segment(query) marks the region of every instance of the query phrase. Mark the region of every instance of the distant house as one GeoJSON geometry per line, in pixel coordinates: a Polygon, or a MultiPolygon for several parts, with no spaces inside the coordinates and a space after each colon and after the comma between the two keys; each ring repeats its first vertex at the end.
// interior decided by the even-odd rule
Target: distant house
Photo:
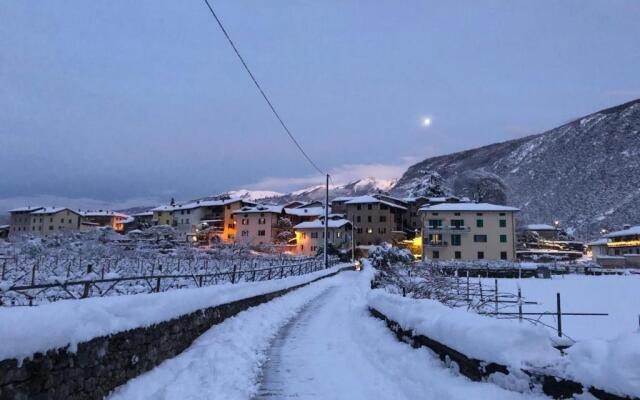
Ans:
{"type": "Polygon", "coordinates": [[[62,232],[80,230],[81,213],[65,207],[25,207],[14,209],[9,211],[11,215],[11,235],[28,234],[36,234],[46,236],[62,232]]]}
{"type": "Polygon", "coordinates": [[[89,229],[97,227],[110,227],[117,232],[123,233],[124,229],[124,222],[129,219],[129,216],[118,212],[106,210],[89,210],[80,212],[81,216],[81,229],[89,229]]]}
{"type": "Polygon", "coordinates": [[[519,209],[511,207],[486,203],[442,203],[437,205],[425,206],[420,209],[422,217],[422,245],[423,259],[438,260],[516,260],[515,244],[514,215],[519,209]]]}
{"type": "Polygon", "coordinates": [[[150,210],[153,214],[151,221],[153,225],[164,225],[173,226],[173,222],[174,220],[173,216],[174,206],[170,205],[162,205],[150,210]]]}
{"type": "Polygon", "coordinates": [[[10,225],[0,225],[0,238],[2,238],[3,239],[8,237],[10,229],[10,225]]]}
{"type": "Polygon", "coordinates": [[[373,196],[366,195],[364,196],[354,197],[343,202],[340,200],[336,203],[336,199],[332,204],[337,204],[337,211],[334,207],[331,211],[346,214],[346,219],[350,221],[354,224],[356,245],[369,245],[378,244],[384,242],[392,243],[395,241],[404,239],[406,235],[403,229],[403,217],[407,210],[407,207],[384,198],[380,199],[373,196]]]}
{"type": "Polygon", "coordinates": [[[234,241],[237,229],[233,217],[233,212],[243,207],[253,205],[253,203],[240,198],[228,198],[224,199],[200,200],[180,205],[173,206],[173,223],[178,231],[190,234],[194,234],[205,229],[212,237],[216,236],[224,242],[230,243],[234,241]]]}
{"type": "Polygon", "coordinates": [[[592,251],[593,260],[603,267],[627,267],[636,268],[640,267],[640,225],[636,226],[625,225],[622,230],[611,232],[605,235],[599,240],[588,244],[592,251]]]}
{"type": "MultiPolygon", "coordinates": [[[[311,256],[316,255],[319,249],[323,248],[324,244],[324,218],[303,222],[294,226],[296,242],[296,253],[300,255],[311,256]]],[[[350,221],[342,218],[329,219],[327,230],[328,233],[327,242],[336,249],[352,248],[352,227],[350,221]]]]}
{"type": "Polygon", "coordinates": [[[294,239],[293,234],[293,227],[302,222],[315,220],[324,215],[324,207],[313,204],[308,204],[295,208],[287,208],[281,205],[268,205],[246,206],[234,211],[233,216],[236,228],[235,237],[235,243],[255,245],[268,245],[277,244],[283,248],[293,246],[293,244],[287,244],[294,239]]]}
{"type": "Polygon", "coordinates": [[[551,240],[555,241],[559,240],[560,229],[556,227],[546,224],[531,224],[524,226],[522,230],[525,232],[532,232],[536,234],[541,238],[547,240],[551,240]]]}

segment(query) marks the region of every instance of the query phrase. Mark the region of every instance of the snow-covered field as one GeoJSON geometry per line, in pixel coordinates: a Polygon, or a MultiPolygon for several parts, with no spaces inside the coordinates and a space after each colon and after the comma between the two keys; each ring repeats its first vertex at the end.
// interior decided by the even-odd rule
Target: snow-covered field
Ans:
{"type": "MultiPolygon", "coordinates": [[[[551,279],[498,279],[499,291],[516,293],[519,285],[523,295],[528,301],[537,301],[540,305],[525,305],[522,311],[529,312],[547,311],[556,312],[556,293],[561,293],[561,304],[563,312],[577,312],[608,313],[610,316],[563,316],[562,323],[564,332],[575,340],[588,339],[612,339],[621,334],[639,331],[640,305],[640,275],[608,276],[596,276],[566,275],[555,276],[551,279]]],[[[555,316],[544,316],[542,322],[555,326],[555,316]]],[[[483,279],[483,284],[490,288],[494,286],[494,279],[483,279]]],[[[516,307],[500,309],[502,311],[517,311],[516,307]]]]}

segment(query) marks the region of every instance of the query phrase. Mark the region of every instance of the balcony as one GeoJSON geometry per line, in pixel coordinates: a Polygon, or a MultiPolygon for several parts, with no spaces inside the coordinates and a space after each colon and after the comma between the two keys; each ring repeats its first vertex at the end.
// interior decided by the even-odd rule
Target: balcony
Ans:
{"type": "Polygon", "coordinates": [[[468,232],[470,231],[470,227],[468,226],[449,226],[448,229],[449,231],[457,233],[460,232],[468,232]]]}
{"type": "Polygon", "coordinates": [[[425,237],[423,240],[423,245],[424,247],[437,248],[444,247],[448,246],[448,242],[444,241],[428,241],[425,237]]]}

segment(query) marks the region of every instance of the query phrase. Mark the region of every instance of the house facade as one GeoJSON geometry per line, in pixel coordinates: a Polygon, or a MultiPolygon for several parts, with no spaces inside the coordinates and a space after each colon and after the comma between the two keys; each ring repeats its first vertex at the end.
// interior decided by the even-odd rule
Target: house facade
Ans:
{"type": "Polygon", "coordinates": [[[355,235],[355,241],[357,246],[365,246],[379,244],[383,242],[393,243],[394,241],[403,239],[405,236],[403,229],[403,219],[406,212],[407,208],[394,202],[366,195],[352,198],[343,202],[341,201],[337,203],[337,209],[332,207],[332,212],[345,214],[347,220],[351,221],[354,225],[355,235]]]}
{"type": "Polygon", "coordinates": [[[420,212],[422,219],[422,255],[425,260],[502,260],[514,261],[516,257],[515,242],[515,221],[514,214],[520,210],[512,207],[483,203],[444,203],[436,205],[421,207],[420,212]]]}
{"type": "Polygon", "coordinates": [[[235,224],[236,230],[234,242],[240,244],[259,246],[262,245],[269,245],[275,243],[278,238],[279,230],[278,228],[280,219],[283,214],[284,207],[280,206],[266,205],[252,206],[243,207],[233,212],[232,213],[235,224]]]}
{"type": "Polygon", "coordinates": [[[218,237],[222,242],[231,243],[235,240],[236,226],[233,216],[233,212],[245,206],[254,204],[241,199],[233,198],[228,199],[214,200],[200,200],[193,202],[174,206],[172,213],[174,226],[178,231],[188,234],[205,230],[212,237],[218,237]]]}
{"type": "MultiPolygon", "coordinates": [[[[317,220],[303,222],[294,226],[296,242],[295,254],[309,256],[315,256],[320,248],[324,248],[324,223],[323,219],[315,219],[317,220]]],[[[351,223],[347,220],[340,217],[335,219],[330,219],[327,228],[327,242],[336,249],[352,248],[352,228],[351,223]]]]}
{"type": "Polygon", "coordinates": [[[174,216],[173,217],[174,206],[170,205],[163,205],[152,209],[151,211],[153,214],[151,221],[153,225],[164,225],[173,226],[174,216]]]}
{"type": "Polygon", "coordinates": [[[121,233],[124,232],[124,223],[129,217],[129,216],[118,212],[106,210],[95,210],[93,211],[84,211],[80,212],[81,216],[80,225],[81,223],[81,230],[84,226],[85,229],[92,227],[110,227],[117,232],[121,233]]]}
{"type": "Polygon", "coordinates": [[[76,231],[80,229],[80,224],[81,214],[77,211],[62,207],[29,207],[10,210],[11,218],[11,235],[30,234],[34,234],[46,236],[69,231],[76,231]]]}
{"type": "Polygon", "coordinates": [[[640,268],[640,225],[637,226],[625,225],[622,230],[610,232],[597,241],[589,243],[594,261],[604,268],[640,268]]]}

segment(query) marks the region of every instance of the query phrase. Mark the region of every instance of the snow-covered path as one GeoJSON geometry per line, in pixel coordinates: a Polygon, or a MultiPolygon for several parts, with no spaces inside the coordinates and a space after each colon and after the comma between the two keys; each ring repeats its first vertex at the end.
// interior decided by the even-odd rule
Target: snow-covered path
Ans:
{"type": "Polygon", "coordinates": [[[263,366],[260,389],[256,399],[416,399],[523,398],[520,394],[506,391],[492,384],[471,382],[443,367],[442,363],[426,350],[416,350],[405,344],[398,342],[382,322],[369,316],[364,303],[363,294],[369,284],[358,273],[349,272],[336,279],[342,282],[323,292],[283,327],[269,350],[267,362],[263,366]]]}
{"type": "Polygon", "coordinates": [[[320,281],[242,313],[212,328],[195,342],[188,350],[118,389],[112,399],[288,399],[441,399],[505,399],[534,397],[504,390],[493,384],[472,382],[444,367],[440,360],[424,349],[414,349],[396,339],[383,322],[371,317],[366,308],[365,297],[369,284],[368,273],[344,272],[337,276],[320,281]]]}

